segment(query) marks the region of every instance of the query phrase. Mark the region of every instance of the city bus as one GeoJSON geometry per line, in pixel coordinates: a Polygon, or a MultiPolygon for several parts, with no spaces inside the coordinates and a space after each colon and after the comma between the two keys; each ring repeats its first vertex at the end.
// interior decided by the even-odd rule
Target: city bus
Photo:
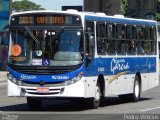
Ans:
{"type": "Polygon", "coordinates": [[[159,60],[158,56],[159,54],[158,47],[157,22],[151,20],[147,20],[128,18],[120,15],[108,16],[102,13],[83,12],[79,12],[75,10],[67,10],[65,11],[32,11],[15,13],[10,16],[10,21],[9,26],[10,36],[8,62],[8,96],[13,97],[26,97],[28,106],[31,108],[40,108],[43,100],[50,99],[68,99],[72,101],[80,100],[92,108],[98,108],[101,102],[108,96],[117,96],[128,99],[136,103],[140,98],[142,92],[159,85],[159,77],[158,72],[159,60]]]}

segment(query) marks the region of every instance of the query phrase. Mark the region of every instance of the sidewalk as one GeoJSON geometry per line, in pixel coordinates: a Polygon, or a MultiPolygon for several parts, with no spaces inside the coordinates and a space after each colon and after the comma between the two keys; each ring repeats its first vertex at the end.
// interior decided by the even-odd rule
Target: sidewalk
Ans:
{"type": "Polygon", "coordinates": [[[7,81],[7,72],[5,71],[0,71],[0,83],[8,82],[7,81]]]}

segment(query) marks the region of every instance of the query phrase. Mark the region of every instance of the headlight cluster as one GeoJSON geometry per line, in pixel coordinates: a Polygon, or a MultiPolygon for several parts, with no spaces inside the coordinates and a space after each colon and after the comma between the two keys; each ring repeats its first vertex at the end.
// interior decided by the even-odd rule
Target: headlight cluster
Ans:
{"type": "Polygon", "coordinates": [[[80,80],[81,80],[83,73],[84,72],[80,72],[79,75],[70,80],[66,81],[65,82],[64,84],[65,86],[73,84],[79,81],[80,80]]]}
{"type": "Polygon", "coordinates": [[[8,79],[15,84],[20,85],[22,85],[22,81],[20,81],[15,78],[10,74],[8,72],[7,77],[8,79]]]}

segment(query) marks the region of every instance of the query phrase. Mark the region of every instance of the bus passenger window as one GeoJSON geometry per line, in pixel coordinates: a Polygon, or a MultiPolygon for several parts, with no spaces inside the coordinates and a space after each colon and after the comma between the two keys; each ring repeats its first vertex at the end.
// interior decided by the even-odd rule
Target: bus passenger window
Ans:
{"type": "Polygon", "coordinates": [[[116,31],[118,40],[119,39],[124,39],[125,37],[125,26],[121,25],[117,25],[117,30],[116,31]]]}
{"type": "Polygon", "coordinates": [[[134,41],[135,40],[127,40],[126,43],[126,51],[128,55],[132,55],[137,53],[137,51],[135,47],[136,47],[134,41]]]}
{"type": "Polygon", "coordinates": [[[115,25],[111,24],[109,24],[106,26],[107,28],[106,27],[107,31],[107,38],[114,38],[115,30],[115,25]]]}
{"type": "Polygon", "coordinates": [[[138,41],[137,44],[137,50],[139,55],[144,55],[145,54],[145,50],[144,46],[145,48],[144,41],[138,41]]]}
{"type": "Polygon", "coordinates": [[[142,27],[137,27],[137,33],[136,37],[139,41],[140,40],[144,39],[144,28],[142,27]]]}
{"type": "Polygon", "coordinates": [[[157,35],[156,28],[154,27],[152,27],[151,34],[151,50],[153,54],[156,54],[156,49],[157,47],[156,46],[157,39],[156,35],[157,37],[156,33],[157,35]]]}
{"type": "Polygon", "coordinates": [[[96,29],[97,33],[97,38],[105,38],[106,37],[105,32],[106,34],[105,29],[105,23],[97,23],[96,29]]]}
{"type": "Polygon", "coordinates": [[[105,42],[106,38],[105,25],[105,23],[97,23],[96,27],[97,39],[97,53],[100,54],[104,54],[102,55],[106,54],[105,42]]]}
{"type": "Polygon", "coordinates": [[[126,38],[129,39],[134,39],[134,27],[132,26],[127,26],[126,29],[126,38]]]}
{"type": "Polygon", "coordinates": [[[106,48],[107,54],[111,55],[115,54],[115,49],[114,44],[115,46],[114,42],[115,44],[115,40],[106,40],[105,46],[106,48]]]}
{"type": "Polygon", "coordinates": [[[107,40],[105,40],[105,49],[106,47],[107,54],[111,55],[115,54],[115,46],[114,48],[115,44],[115,25],[113,24],[106,24],[106,34],[107,40]]]}
{"type": "Polygon", "coordinates": [[[97,42],[97,53],[100,54],[106,54],[106,50],[105,43],[103,39],[98,39],[97,42]]]}
{"type": "Polygon", "coordinates": [[[154,31],[153,33],[154,29],[150,27],[148,27],[148,29],[147,27],[145,31],[146,33],[145,32],[146,38],[146,53],[149,54],[154,54],[154,49],[153,51],[154,48],[152,40],[153,42],[154,40],[154,36],[153,38],[154,34],[154,31]]]}

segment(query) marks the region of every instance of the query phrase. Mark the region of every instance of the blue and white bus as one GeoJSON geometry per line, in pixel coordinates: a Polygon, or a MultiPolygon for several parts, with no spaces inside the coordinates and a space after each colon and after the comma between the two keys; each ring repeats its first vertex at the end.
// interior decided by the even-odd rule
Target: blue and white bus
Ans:
{"type": "Polygon", "coordinates": [[[30,108],[39,108],[43,100],[49,98],[63,98],[67,99],[78,98],[83,100],[93,108],[99,107],[101,100],[105,97],[115,95],[128,98],[136,103],[140,98],[141,92],[157,86],[159,83],[158,70],[159,62],[158,54],[159,56],[157,34],[157,25],[156,21],[126,18],[120,15],[112,16],[107,16],[101,13],[94,13],[80,12],[73,10],[69,10],[65,11],[35,11],[15,13],[11,15],[9,24],[10,34],[10,41],[8,63],[8,96],[26,97],[30,108]]]}

